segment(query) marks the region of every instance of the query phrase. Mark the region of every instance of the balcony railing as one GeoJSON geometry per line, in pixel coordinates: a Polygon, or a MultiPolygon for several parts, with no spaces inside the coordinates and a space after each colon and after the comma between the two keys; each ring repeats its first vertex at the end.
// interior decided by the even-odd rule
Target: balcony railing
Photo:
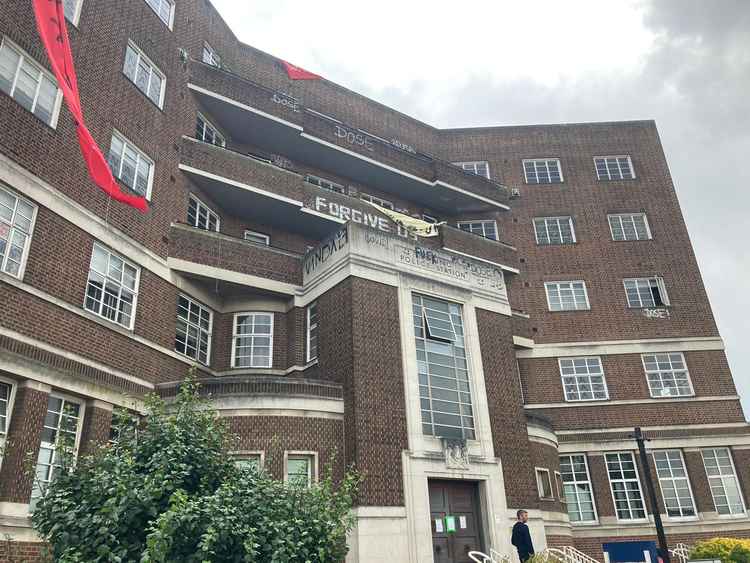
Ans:
{"type": "Polygon", "coordinates": [[[518,269],[518,258],[516,249],[511,245],[474,234],[445,224],[440,229],[443,248],[468,254],[512,269],[511,271],[518,269]]]}

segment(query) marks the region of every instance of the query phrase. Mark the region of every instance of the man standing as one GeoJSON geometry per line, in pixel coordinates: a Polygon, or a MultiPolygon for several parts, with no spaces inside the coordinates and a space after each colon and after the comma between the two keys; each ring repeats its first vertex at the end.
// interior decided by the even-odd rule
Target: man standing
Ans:
{"type": "Polygon", "coordinates": [[[528,512],[525,510],[517,510],[517,521],[513,527],[511,542],[517,549],[520,561],[523,563],[531,557],[534,553],[533,545],[528,527],[526,523],[528,520],[528,512]]]}

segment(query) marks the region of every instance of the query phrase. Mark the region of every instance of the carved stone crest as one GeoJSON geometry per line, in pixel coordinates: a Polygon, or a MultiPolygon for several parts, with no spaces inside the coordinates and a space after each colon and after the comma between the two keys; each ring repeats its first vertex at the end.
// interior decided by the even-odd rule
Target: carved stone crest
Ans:
{"type": "Polygon", "coordinates": [[[457,469],[468,470],[470,465],[468,448],[465,439],[459,438],[444,438],[442,440],[445,459],[446,467],[450,469],[457,469]]]}

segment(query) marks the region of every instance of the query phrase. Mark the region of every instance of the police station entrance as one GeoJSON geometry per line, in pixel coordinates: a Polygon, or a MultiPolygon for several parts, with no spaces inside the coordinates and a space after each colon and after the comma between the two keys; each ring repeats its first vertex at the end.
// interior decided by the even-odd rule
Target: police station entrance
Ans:
{"type": "Polygon", "coordinates": [[[483,551],[482,528],[480,517],[478,484],[474,482],[451,480],[428,480],[433,546],[433,563],[472,563],[467,554],[472,550],[483,551]]]}

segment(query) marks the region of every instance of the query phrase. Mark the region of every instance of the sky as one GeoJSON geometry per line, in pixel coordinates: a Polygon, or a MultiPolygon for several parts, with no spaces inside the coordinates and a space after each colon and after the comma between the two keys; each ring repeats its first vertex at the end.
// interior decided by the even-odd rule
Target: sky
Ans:
{"type": "Polygon", "coordinates": [[[750,0],[515,0],[465,0],[449,3],[442,0],[380,0],[376,3],[329,0],[315,2],[284,0],[211,0],[241,41],[319,74],[346,87],[438,127],[454,127],[647,119],[655,118],[692,241],[747,417],[750,412],[750,227],[750,0]]]}

